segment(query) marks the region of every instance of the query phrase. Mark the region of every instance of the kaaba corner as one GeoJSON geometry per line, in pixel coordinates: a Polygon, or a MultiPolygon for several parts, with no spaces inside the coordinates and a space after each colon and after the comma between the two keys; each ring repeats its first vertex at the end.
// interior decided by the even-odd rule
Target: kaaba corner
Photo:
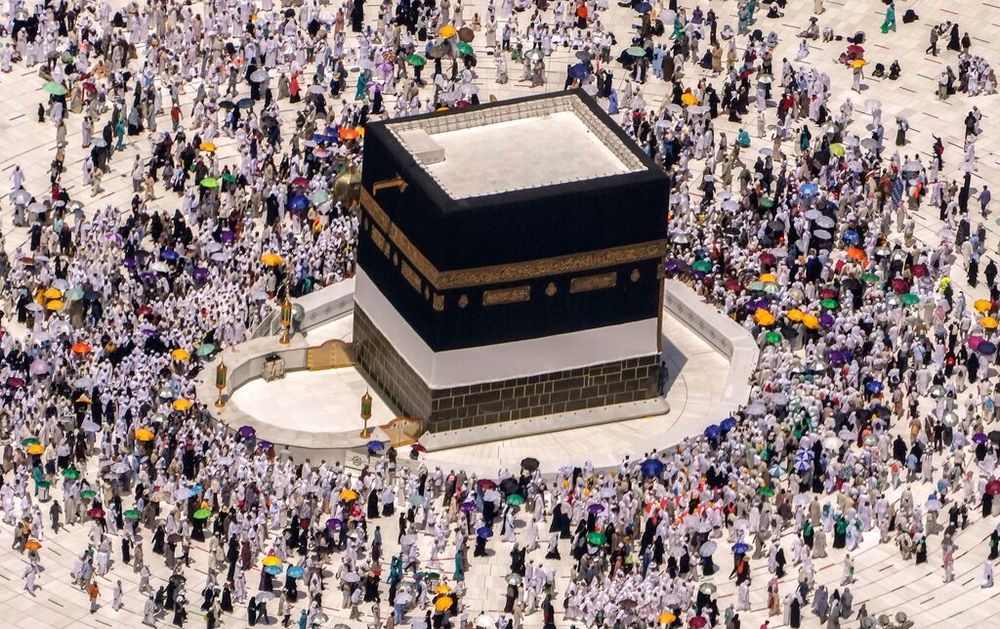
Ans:
{"type": "Polygon", "coordinates": [[[569,91],[368,124],[366,129],[353,338],[358,364],[402,413],[421,419],[432,434],[547,416],[572,422],[572,413],[585,409],[632,404],[656,397],[662,303],[662,259],[666,245],[669,178],[583,91],[569,91]]]}

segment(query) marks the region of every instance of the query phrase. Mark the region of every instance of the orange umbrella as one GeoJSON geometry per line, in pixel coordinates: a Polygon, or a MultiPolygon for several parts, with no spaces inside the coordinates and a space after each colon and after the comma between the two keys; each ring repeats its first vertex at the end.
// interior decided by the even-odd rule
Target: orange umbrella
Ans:
{"type": "Polygon", "coordinates": [[[803,325],[808,329],[812,329],[814,330],[819,328],[819,320],[817,316],[812,314],[807,314],[803,316],[802,321],[803,325]]]}
{"type": "Polygon", "coordinates": [[[135,430],[135,436],[138,441],[145,442],[152,441],[154,437],[153,431],[147,428],[139,428],[135,430]]]}
{"type": "Polygon", "coordinates": [[[450,608],[454,604],[454,600],[450,597],[445,596],[436,600],[434,606],[437,611],[444,611],[450,608]]]}
{"type": "Polygon", "coordinates": [[[44,291],[43,296],[47,299],[60,299],[62,296],[62,291],[54,287],[50,287],[44,291]]]}
{"type": "Polygon", "coordinates": [[[992,301],[985,299],[979,299],[974,302],[974,306],[975,310],[981,313],[986,312],[990,310],[992,306],[992,301]]]}
{"type": "Polygon", "coordinates": [[[754,317],[758,324],[765,326],[768,326],[774,324],[776,320],[774,315],[768,311],[760,308],[755,311],[754,317]]]}
{"type": "Polygon", "coordinates": [[[31,455],[40,455],[44,452],[45,448],[40,444],[36,443],[28,446],[26,452],[31,455]]]}
{"type": "Polygon", "coordinates": [[[454,37],[457,33],[457,30],[455,26],[449,24],[440,28],[439,35],[444,38],[454,37]]]}
{"type": "Polygon", "coordinates": [[[849,258],[859,261],[864,261],[867,257],[865,253],[861,248],[853,247],[847,250],[847,254],[849,258]]]}
{"type": "Polygon", "coordinates": [[[171,351],[171,355],[173,359],[182,362],[188,361],[190,358],[190,352],[183,348],[177,348],[171,351]]]}
{"type": "Polygon", "coordinates": [[[358,133],[355,129],[344,127],[339,130],[339,136],[341,140],[353,140],[358,137],[358,133]]]}
{"type": "Polygon", "coordinates": [[[77,342],[71,346],[71,352],[78,354],[87,354],[91,352],[91,347],[87,343],[81,342],[77,342]]]}
{"type": "Polygon", "coordinates": [[[983,318],[980,322],[983,327],[990,330],[996,329],[998,326],[998,321],[996,318],[987,316],[983,318]]]}
{"type": "Polygon", "coordinates": [[[773,273],[764,273],[759,276],[759,281],[766,283],[773,283],[777,281],[777,275],[773,273]]]}
{"type": "Polygon", "coordinates": [[[42,547],[39,541],[31,539],[25,543],[24,548],[30,551],[34,551],[38,550],[42,547]]]}
{"type": "Polygon", "coordinates": [[[788,319],[794,322],[798,322],[802,321],[805,315],[800,309],[794,308],[788,311],[786,315],[788,319]]]}
{"type": "Polygon", "coordinates": [[[190,400],[184,398],[175,400],[172,404],[173,409],[179,411],[187,411],[193,406],[193,402],[190,400]]]}

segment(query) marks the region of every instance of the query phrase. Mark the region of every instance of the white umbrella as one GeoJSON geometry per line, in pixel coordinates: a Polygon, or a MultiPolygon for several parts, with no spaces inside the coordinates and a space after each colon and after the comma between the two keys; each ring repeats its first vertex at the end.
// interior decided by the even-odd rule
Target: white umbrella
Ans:
{"type": "Polygon", "coordinates": [[[88,419],[81,423],[81,427],[84,431],[92,433],[100,430],[100,426],[91,420],[88,419]]]}
{"type": "Polygon", "coordinates": [[[487,629],[493,627],[497,624],[495,619],[489,615],[484,613],[477,617],[475,622],[475,626],[482,629],[487,629]]]}
{"type": "Polygon", "coordinates": [[[351,583],[356,583],[360,581],[360,577],[357,573],[353,572],[347,572],[342,578],[344,582],[351,583]]]}

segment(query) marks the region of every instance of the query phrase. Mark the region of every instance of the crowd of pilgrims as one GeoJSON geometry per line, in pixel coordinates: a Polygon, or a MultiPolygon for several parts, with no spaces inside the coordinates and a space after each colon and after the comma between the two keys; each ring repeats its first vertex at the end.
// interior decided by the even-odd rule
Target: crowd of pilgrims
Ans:
{"type": "MultiPolygon", "coordinates": [[[[982,587],[991,587],[1000,537],[993,523],[998,445],[995,317],[1000,291],[985,229],[968,204],[989,217],[989,191],[972,188],[981,115],[974,107],[966,120],[963,153],[945,167],[944,144],[936,137],[928,161],[907,140],[905,119],[887,139],[878,101],[833,103],[829,75],[772,55],[780,38],[755,16],[756,2],[740,2],[736,29],[698,7],[644,7],[635,33],[613,33],[602,23],[606,2],[488,2],[482,16],[451,0],[384,3],[366,20],[362,3],[282,5],[248,2],[13,5],[0,71],[22,63],[53,85],[37,119],[56,131],[56,149],[46,185],[29,184],[19,166],[10,171],[15,224],[28,228],[28,240],[0,254],[7,327],[1,339],[5,437],[0,509],[25,560],[25,590],[45,589],[46,540],[68,526],[88,529],[70,575],[91,604],[140,614],[145,624],[193,622],[193,611],[212,628],[245,611],[248,622],[306,626],[342,619],[382,626],[520,627],[524,622],[546,626],[741,626],[753,607],[796,628],[809,613],[830,628],[855,617],[871,627],[889,609],[854,604],[854,557],[867,539],[897,545],[905,561],[940,561],[944,583],[954,578],[955,551],[964,530],[981,531],[982,587]],[[564,83],[594,95],[673,179],[667,275],[686,282],[758,339],[761,351],[749,405],[671,448],[628,458],[615,470],[596,470],[585,460],[550,477],[539,474],[537,461],[510,462],[492,479],[422,464],[419,448],[405,455],[375,443],[365,469],[289,459],[255,434],[215,425],[193,387],[205,362],[254,333],[285,294],[300,296],[352,276],[356,230],[356,180],[368,120],[479,103],[478,65],[493,64],[497,83],[508,82],[507,62],[524,64],[523,82],[545,86],[552,52],[561,48],[577,51],[564,83]],[[511,559],[503,590],[469,593],[465,580],[501,553],[511,559]],[[113,167],[131,177],[132,199],[124,208],[102,202],[103,183],[113,167]],[[66,187],[69,142],[81,142],[83,189],[66,187]],[[931,241],[914,236],[918,211],[943,223],[931,241]],[[646,104],[649,81],[669,83],[663,104],[646,104]],[[466,28],[481,36],[479,56],[458,47],[466,28]],[[832,581],[817,572],[831,551],[843,569],[832,581]],[[990,298],[970,298],[983,275],[990,298]],[[570,565],[568,586],[557,585],[564,565],[570,565]],[[235,147],[236,156],[219,158],[220,146],[235,147]],[[729,139],[715,123],[738,126],[729,139]]],[[[992,69],[963,46],[960,92],[990,93],[992,69]]],[[[955,92],[945,71],[943,98],[955,92]]]]}

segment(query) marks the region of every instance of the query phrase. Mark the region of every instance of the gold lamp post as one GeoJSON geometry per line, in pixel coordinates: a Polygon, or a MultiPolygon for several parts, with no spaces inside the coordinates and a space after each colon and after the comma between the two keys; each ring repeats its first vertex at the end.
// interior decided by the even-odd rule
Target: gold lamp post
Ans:
{"type": "Polygon", "coordinates": [[[215,403],[215,407],[220,408],[225,407],[225,402],[223,398],[223,392],[227,385],[228,373],[228,368],[223,361],[218,364],[216,368],[216,387],[218,390],[218,397],[215,403]]]}
{"type": "Polygon", "coordinates": [[[289,344],[290,340],[290,331],[292,319],[292,303],[289,297],[287,288],[286,288],[283,302],[282,302],[280,314],[281,319],[282,333],[279,342],[282,344],[289,344]]]}
{"type": "Polygon", "coordinates": [[[368,421],[371,417],[372,404],[373,398],[367,390],[361,399],[361,417],[364,423],[364,427],[360,434],[360,437],[366,439],[370,437],[372,433],[368,427],[368,421]]]}

